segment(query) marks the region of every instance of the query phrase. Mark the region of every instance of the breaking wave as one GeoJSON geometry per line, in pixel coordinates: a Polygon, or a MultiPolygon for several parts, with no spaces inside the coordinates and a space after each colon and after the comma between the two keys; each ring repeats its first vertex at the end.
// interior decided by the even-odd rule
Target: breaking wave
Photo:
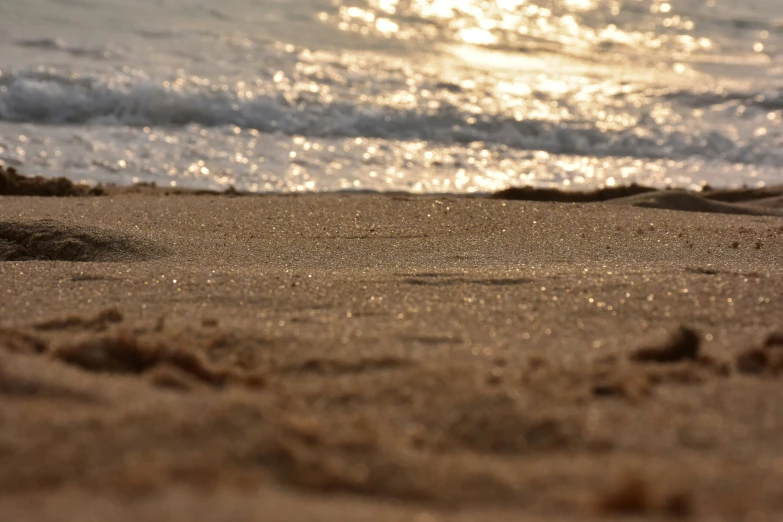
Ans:
{"type": "MultiPolygon", "coordinates": [[[[695,157],[747,164],[780,164],[783,159],[783,142],[779,136],[762,136],[741,141],[714,129],[704,133],[672,130],[642,116],[637,126],[617,131],[602,130],[593,122],[521,120],[502,114],[483,114],[478,118],[445,101],[435,110],[415,108],[404,109],[376,104],[371,106],[349,101],[324,101],[316,95],[294,95],[272,87],[252,94],[223,86],[194,82],[156,82],[140,74],[88,75],[70,75],[51,70],[0,72],[0,121],[43,124],[97,124],[139,127],[173,127],[194,124],[206,127],[234,126],[263,132],[316,137],[359,137],[456,143],[481,142],[518,149],[577,155],[680,159],[695,157]]],[[[768,92],[736,92],[717,94],[713,92],[675,91],[662,95],[662,100],[688,107],[703,107],[733,101],[764,110],[783,108],[783,90],[768,92]]]]}

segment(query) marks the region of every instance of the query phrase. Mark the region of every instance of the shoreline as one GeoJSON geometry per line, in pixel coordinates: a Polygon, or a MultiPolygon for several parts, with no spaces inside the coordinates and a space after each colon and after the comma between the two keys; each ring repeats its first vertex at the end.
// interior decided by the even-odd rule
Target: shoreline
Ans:
{"type": "Polygon", "coordinates": [[[139,183],[127,186],[107,185],[88,186],[75,183],[64,177],[50,179],[39,176],[24,176],[12,167],[7,168],[0,166],[0,196],[82,197],[87,196],[116,196],[126,194],[175,195],[210,195],[270,197],[330,195],[405,197],[420,197],[467,198],[568,203],[610,203],[671,210],[718,213],[783,216],[783,184],[766,187],[716,188],[705,186],[699,191],[670,188],[661,189],[636,184],[624,185],[585,190],[534,187],[530,186],[512,187],[492,193],[452,193],[424,194],[394,191],[383,192],[366,190],[354,191],[283,193],[255,193],[238,191],[232,186],[222,191],[157,186],[149,183],[139,183]]]}
{"type": "Polygon", "coordinates": [[[282,520],[487,520],[618,520],[629,514],[646,519],[695,517],[734,521],[754,512],[776,514],[783,505],[783,466],[777,442],[783,438],[783,341],[783,223],[778,190],[714,192],[715,199],[674,191],[647,192],[606,202],[572,203],[432,195],[314,194],[251,197],[163,192],[144,187],[96,196],[47,198],[0,196],[0,420],[8,429],[0,444],[0,513],[24,520],[78,520],[93,512],[119,519],[205,520],[273,511],[282,520]]]}

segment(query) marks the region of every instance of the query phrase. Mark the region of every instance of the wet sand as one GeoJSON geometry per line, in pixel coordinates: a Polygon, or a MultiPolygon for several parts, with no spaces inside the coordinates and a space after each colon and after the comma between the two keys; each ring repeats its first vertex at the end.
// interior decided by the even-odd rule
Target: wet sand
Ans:
{"type": "Polygon", "coordinates": [[[734,520],[783,513],[783,229],[780,190],[690,193],[654,190],[603,201],[575,203],[510,199],[384,195],[243,196],[177,193],[142,187],[64,198],[0,196],[0,514],[3,520],[287,520],[617,520],[629,515],[648,520],[675,518],[734,520]]]}

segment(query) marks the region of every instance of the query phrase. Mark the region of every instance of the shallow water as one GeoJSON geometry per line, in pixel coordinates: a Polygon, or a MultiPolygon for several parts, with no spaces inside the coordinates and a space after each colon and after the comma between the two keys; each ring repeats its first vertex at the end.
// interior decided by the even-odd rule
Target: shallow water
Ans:
{"type": "Polygon", "coordinates": [[[152,181],[167,185],[273,191],[364,189],[430,192],[482,192],[523,184],[587,187],[635,182],[659,185],[757,185],[783,182],[783,12],[770,0],[226,0],[218,4],[202,0],[27,0],[0,4],[0,160],[28,172],[98,182],[152,181]]]}

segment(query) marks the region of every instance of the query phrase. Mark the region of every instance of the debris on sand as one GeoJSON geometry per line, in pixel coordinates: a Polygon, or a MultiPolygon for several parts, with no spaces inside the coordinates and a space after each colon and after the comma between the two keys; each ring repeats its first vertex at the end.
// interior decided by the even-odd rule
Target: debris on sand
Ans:
{"type": "Polygon", "coordinates": [[[588,192],[570,191],[565,191],[553,188],[539,188],[530,186],[509,188],[495,193],[490,197],[494,199],[554,202],[572,202],[576,203],[599,202],[657,191],[657,189],[633,184],[627,186],[607,187],[588,192]]]}
{"type": "Polygon", "coordinates": [[[783,331],[770,334],[762,346],[748,349],[737,355],[736,362],[736,366],[738,371],[745,374],[761,374],[778,375],[783,373],[783,331]]]}
{"type": "Polygon", "coordinates": [[[644,514],[652,511],[652,500],[647,483],[637,477],[628,477],[619,484],[599,498],[597,507],[599,512],[610,514],[644,514]]]}
{"type": "Polygon", "coordinates": [[[640,348],[633,352],[630,357],[632,361],[643,363],[674,363],[687,360],[697,360],[699,353],[701,340],[701,336],[694,330],[685,326],[681,326],[678,331],[663,344],[659,346],[640,348]]]}
{"type": "Polygon", "coordinates": [[[693,513],[693,502],[690,493],[680,491],[657,499],[653,495],[648,482],[636,476],[629,476],[598,498],[597,509],[600,513],[611,515],[649,515],[657,512],[672,518],[684,519],[690,517],[693,513]]]}
{"type": "Polygon", "coordinates": [[[20,175],[15,168],[0,166],[0,195],[17,196],[39,196],[54,197],[77,196],[96,196],[105,194],[101,187],[92,187],[76,184],[63,177],[49,179],[39,176],[29,177],[20,175]]]}

